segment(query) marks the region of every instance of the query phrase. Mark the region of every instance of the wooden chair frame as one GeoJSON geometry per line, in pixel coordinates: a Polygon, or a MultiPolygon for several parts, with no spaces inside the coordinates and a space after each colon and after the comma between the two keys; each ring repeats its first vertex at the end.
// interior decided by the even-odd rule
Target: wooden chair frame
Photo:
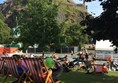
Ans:
{"type": "Polygon", "coordinates": [[[0,74],[4,72],[5,71],[2,71],[4,67],[3,68],[4,64],[4,62],[1,58],[0,60],[0,74]]]}
{"type": "Polygon", "coordinates": [[[51,79],[51,83],[55,83],[54,82],[51,75],[49,74],[48,69],[45,64],[43,60],[44,59],[38,58],[23,58],[24,61],[29,69],[30,72],[35,83],[49,83],[48,80],[51,79]],[[47,72],[46,78],[43,77],[43,72],[44,74],[43,70],[47,72]]]}
{"type": "Polygon", "coordinates": [[[32,79],[30,77],[28,72],[26,72],[26,71],[22,65],[22,64],[19,63],[21,62],[16,62],[14,58],[12,57],[2,57],[5,61],[7,65],[8,69],[7,74],[3,81],[2,82],[2,83],[6,83],[5,82],[9,75],[10,74],[15,77],[18,78],[19,78],[17,83],[21,83],[20,82],[22,79],[25,74],[26,76],[26,77],[24,81],[25,82],[26,82],[26,78],[28,78],[31,83],[32,81],[32,79]],[[21,69],[22,67],[23,73],[21,76],[19,76],[17,68],[17,64],[20,65],[21,69]]]}

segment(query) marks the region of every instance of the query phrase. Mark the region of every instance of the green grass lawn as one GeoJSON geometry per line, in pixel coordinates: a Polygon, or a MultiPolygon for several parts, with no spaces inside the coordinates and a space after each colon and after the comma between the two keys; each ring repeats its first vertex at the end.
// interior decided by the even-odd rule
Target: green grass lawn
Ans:
{"type": "MultiPolygon", "coordinates": [[[[12,77],[8,77],[8,78],[5,83],[12,83],[13,79],[14,80],[16,79],[12,77]]],[[[4,76],[0,76],[0,83],[2,83],[3,78],[5,78],[5,76],[3,77],[4,76]]]]}
{"type": "MultiPolygon", "coordinates": [[[[107,74],[102,75],[104,74],[97,74],[93,75],[85,74],[85,72],[76,72],[72,71],[74,72],[70,71],[72,72],[63,73],[61,76],[61,81],[62,79],[63,83],[117,83],[118,81],[118,71],[113,72],[115,71],[112,71],[107,74]]],[[[7,82],[5,83],[13,83],[11,82],[15,79],[11,77],[7,80],[7,82]]],[[[1,83],[1,82],[3,78],[4,77],[0,77],[0,83],[1,83]]]]}
{"type": "Polygon", "coordinates": [[[116,72],[110,72],[107,74],[102,75],[104,74],[96,74],[92,75],[88,74],[85,74],[85,72],[75,72],[63,73],[62,77],[61,75],[61,80],[65,83],[117,83],[118,81],[118,71],[116,72]]]}

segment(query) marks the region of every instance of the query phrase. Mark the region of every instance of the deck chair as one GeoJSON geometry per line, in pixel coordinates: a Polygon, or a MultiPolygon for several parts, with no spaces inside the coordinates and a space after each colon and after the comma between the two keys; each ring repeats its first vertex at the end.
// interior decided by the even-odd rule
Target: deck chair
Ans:
{"type": "Polygon", "coordinates": [[[48,68],[45,63],[43,58],[41,56],[40,59],[42,63],[42,64],[45,68],[45,69],[48,73],[48,75],[47,75],[45,83],[49,82],[48,81],[48,79],[51,79],[52,83],[54,83],[54,81],[52,77],[53,76],[49,76],[48,68]]]}
{"type": "Polygon", "coordinates": [[[4,71],[3,70],[4,62],[1,58],[0,61],[0,73],[1,75],[4,71]]]}
{"type": "Polygon", "coordinates": [[[103,75],[103,65],[99,64],[95,64],[94,67],[95,65],[95,73],[102,73],[103,75]]]}
{"type": "Polygon", "coordinates": [[[40,60],[42,59],[36,58],[23,58],[24,61],[29,69],[30,72],[33,80],[34,82],[35,83],[54,83],[52,79],[51,82],[48,82],[49,79],[47,79],[51,76],[49,74],[45,75],[47,76],[45,79],[43,75],[44,71],[48,71],[44,69],[46,69],[45,66],[42,65],[43,61],[40,60]]]}
{"type": "MultiPolygon", "coordinates": [[[[19,79],[17,83],[20,83],[23,78],[23,77],[25,74],[27,78],[32,82],[32,80],[29,75],[28,72],[26,72],[21,63],[20,65],[18,61],[17,63],[13,57],[3,57],[3,58],[5,61],[8,69],[7,74],[3,81],[2,82],[2,83],[6,83],[5,82],[9,75],[13,75],[11,76],[15,77],[19,79]],[[17,64],[19,64],[21,67],[23,71],[23,74],[20,76],[19,76],[17,68],[17,64]]],[[[26,78],[24,81],[25,83],[26,78]]]]}

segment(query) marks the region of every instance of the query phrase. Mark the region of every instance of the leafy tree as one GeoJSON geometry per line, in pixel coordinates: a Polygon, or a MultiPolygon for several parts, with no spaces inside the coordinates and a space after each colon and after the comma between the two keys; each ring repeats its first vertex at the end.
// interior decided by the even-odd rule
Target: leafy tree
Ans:
{"type": "Polygon", "coordinates": [[[34,0],[28,0],[27,4],[25,8],[25,12],[24,10],[19,16],[19,21],[20,19],[19,23],[20,23],[19,25],[21,26],[20,31],[21,29],[21,35],[19,39],[25,44],[30,45],[39,44],[40,47],[44,47],[48,45],[49,46],[54,46],[58,45],[59,40],[58,35],[59,37],[60,30],[56,21],[56,19],[58,8],[57,8],[58,6],[52,2],[45,0],[38,0],[32,1],[34,0]]]}
{"type": "Polygon", "coordinates": [[[0,18],[3,22],[5,18],[4,17],[2,13],[0,11],[0,18]]]}
{"type": "Polygon", "coordinates": [[[2,44],[10,42],[9,41],[9,39],[11,36],[10,37],[11,30],[4,22],[4,17],[0,12],[0,43],[2,44]]]}
{"type": "MultiPolygon", "coordinates": [[[[102,40],[107,40],[107,39],[111,41],[113,44],[114,45],[117,47],[118,47],[118,34],[117,36],[118,30],[118,0],[99,0],[101,1],[101,5],[102,5],[104,11],[101,13],[101,15],[95,18],[91,17],[90,15],[85,18],[87,19],[83,22],[81,23],[87,26],[87,29],[86,27],[85,32],[92,36],[94,39],[99,40],[104,39],[102,40]]],[[[84,1],[89,1],[87,0],[86,0],[84,1]]],[[[88,0],[90,1],[92,0],[88,0]]]]}
{"type": "Polygon", "coordinates": [[[80,46],[80,48],[83,44],[87,43],[88,39],[87,35],[82,33],[83,29],[84,28],[77,24],[73,24],[75,25],[71,25],[67,30],[65,33],[66,33],[66,39],[68,44],[72,46],[72,45],[76,46],[80,46]]]}
{"type": "Polygon", "coordinates": [[[81,47],[82,46],[86,43],[88,43],[88,35],[84,33],[83,34],[84,27],[83,27],[78,24],[74,23],[68,24],[66,20],[66,23],[62,23],[61,26],[60,40],[60,43],[61,47],[70,46],[77,46],[81,47]]]}
{"type": "Polygon", "coordinates": [[[87,34],[83,34],[84,27],[80,26],[80,21],[85,18],[86,14],[87,14],[86,12],[82,12],[82,10],[72,7],[68,6],[62,6],[61,9],[60,8],[62,14],[63,14],[62,11],[64,11],[65,15],[65,17],[60,19],[59,18],[59,23],[61,23],[60,26],[61,30],[60,37],[60,45],[61,47],[72,46],[80,46],[80,48],[83,44],[88,43],[88,38],[87,34]],[[79,19],[76,18],[80,17],[79,18],[79,19]]]}

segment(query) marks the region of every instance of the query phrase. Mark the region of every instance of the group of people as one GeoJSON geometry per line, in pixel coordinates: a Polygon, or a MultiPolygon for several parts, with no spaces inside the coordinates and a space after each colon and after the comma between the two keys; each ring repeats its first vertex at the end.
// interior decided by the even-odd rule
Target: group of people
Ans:
{"type": "MultiPolygon", "coordinates": [[[[96,67],[97,65],[101,65],[102,67],[103,74],[104,73],[108,73],[109,67],[108,69],[107,63],[100,64],[96,63],[96,59],[94,55],[89,53],[87,49],[85,48],[86,47],[82,48],[80,52],[77,54],[78,58],[78,63],[79,61],[78,66],[79,64],[79,70],[85,70],[87,74],[92,74],[96,72],[96,67]],[[90,59],[88,58],[91,57],[90,59]]],[[[99,62],[100,62],[100,61],[99,60],[99,62]]]]}
{"type": "MultiPolygon", "coordinates": [[[[44,58],[44,54],[43,52],[42,56],[41,56],[37,58],[41,58],[45,61],[44,62],[46,65],[48,69],[48,71],[43,72],[43,77],[46,81],[45,77],[46,79],[47,75],[52,76],[53,79],[55,83],[59,83],[61,81],[59,80],[60,78],[61,73],[63,70],[62,66],[59,61],[55,59],[55,60],[53,59],[57,56],[53,54],[51,57],[48,57],[44,58]]],[[[16,63],[19,76],[20,76],[24,73],[24,69],[26,72],[29,72],[29,70],[22,58],[28,57],[32,57],[31,58],[36,56],[31,55],[27,55],[21,54],[23,55],[18,54],[14,54],[11,56],[9,57],[13,57],[15,59],[16,63]],[[22,68],[21,66],[22,64],[22,68]]],[[[18,79],[13,82],[11,83],[17,83],[19,79],[18,79]]],[[[23,77],[25,78],[26,77],[25,73],[23,77]]],[[[48,81],[48,83],[52,83],[50,82],[52,81],[49,82],[50,78],[48,81]]],[[[5,57],[7,56],[3,56],[3,55],[0,57],[5,57]]],[[[32,74],[31,77],[32,79],[32,74]]]]}
{"type": "MultiPolygon", "coordinates": [[[[56,53],[53,53],[52,56],[45,57],[45,56],[44,52],[43,52],[41,57],[44,61],[48,69],[48,72],[53,78],[56,83],[59,83],[60,77],[62,72],[66,70],[67,71],[69,71],[68,67],[74,67],[74,65],[77,65],[79,66],[79,69],[81,69],[85,70],[87,74],[91,74],[95,72],[95,64],[97,64],[96,61],[97,60],[93,57],[91,61],[89,59],[89,54],[86,48],[82,49],[77,55],[77,58],[72,61],[69,61],[68,59],[68,55],[65,55],[65,56],[61,58],[57,57],[56,53]],[[63,61],[63,64],[60,63],[63,61]],[[76,64],[75,63],[76,61],[76,64]]],[[[16,62],[18,62],[23,65],[23,66],[27,73],[29,70],[25,64],[25,62],[24,64],[20,58],[23,57],[36,57],[32,55],[27,56],[29,55],[13,55],[13,58],[14,56],[16,62]]],[[[18,64],[17,63],[17,68],[19,76],[20,75],[22,75],[23,71],[20,65],[18,64]]],[[[108,73],[108,69],[109,70],[107,65],[104,63],[103,66],[103,71],[104,73],[108,73]]],[[[118,64],[115,64],[115,62],[112,62],[112,67],[115,67],[115,69],[117,65],[118,67],[118,64]]],[[[44,74],[44,79],[47,73],[46,71],[44,74]]],[[[72,58],[74,55],[72,52],[71,54],[72,58]]],[[[19,80],[17,80],[12,83],[15,83],[19,80]]]]}
{"type": "Polygon", "coordinates": [[[113,60],[108,62],[108,67],[110,71],[118,71],[118,61],[114,59],[113,60]]]}

